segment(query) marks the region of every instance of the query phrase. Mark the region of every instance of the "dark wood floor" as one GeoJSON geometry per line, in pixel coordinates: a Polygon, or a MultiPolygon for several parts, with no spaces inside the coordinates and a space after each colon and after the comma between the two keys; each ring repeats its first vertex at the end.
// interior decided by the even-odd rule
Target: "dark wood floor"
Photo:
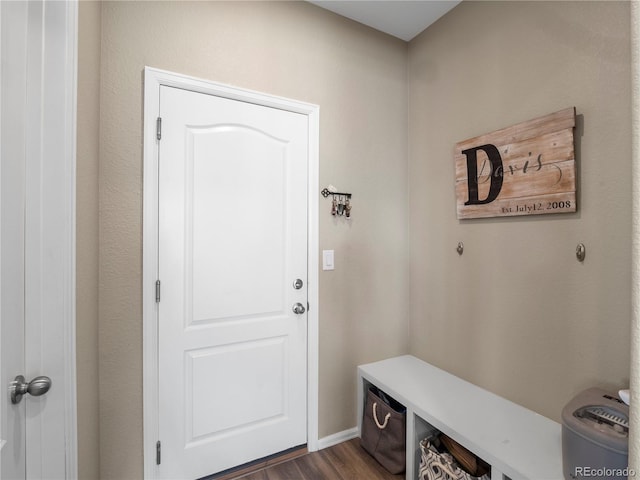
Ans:
{"type": "Polygon", "coordinates": [[[394,475],[389,473],[361,448],[359,438],[351,440],[320,451],[307,454],[244,476],[235,478],[245,480],[399,480],[404,479],[404,474],[394,475]]]}

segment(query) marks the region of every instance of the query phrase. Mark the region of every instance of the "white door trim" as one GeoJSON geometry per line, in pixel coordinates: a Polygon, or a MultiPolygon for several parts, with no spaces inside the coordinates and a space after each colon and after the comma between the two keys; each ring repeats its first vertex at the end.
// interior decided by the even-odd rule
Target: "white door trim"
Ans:
{"type": "Polygon", "coordinates": [[[150,479],[157,478],[156,457],[156,444],[158,440],[158,337],[155,283],[158,278],[158,175],[157,167],[158,143],[156,136],[157,120],[159,109],[160,86],[169,86],[256,104],[307,115],[309,120],[308,222],[308,299],[310,308],[308,312],[307,433],[307,446],[310,451],[318,450],[318,318],[319,278],[318,259],[319,237],[318,228],[319,162],[319,106],[190,77],[145,66],[144,77],[144,116],[143,143],[144,147],[143,200],[143,373],[144,447],[144,477],[150,479]]]}

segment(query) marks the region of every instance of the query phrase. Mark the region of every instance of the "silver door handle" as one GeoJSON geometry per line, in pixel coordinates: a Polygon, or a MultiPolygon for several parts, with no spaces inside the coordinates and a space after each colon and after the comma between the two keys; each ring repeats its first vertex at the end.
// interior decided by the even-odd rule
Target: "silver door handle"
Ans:
{"type": "Polygon", "coordinates": [[[10,385],[10,392],[12,404],[19,404],[26,392],[33,396],[41,396],[48,392],[52,384],[51,378],[44,376],[39,376],[35,378],[30,382],[26,382],[25,377],[21,375],[17,375],[10,385]]]}
{"type": "Polygon", "coordinates": [[[305,312],[305,308],[301,303],[298,303],[294,304],[292,309],[295,314],[302,314],[305,312]]]}

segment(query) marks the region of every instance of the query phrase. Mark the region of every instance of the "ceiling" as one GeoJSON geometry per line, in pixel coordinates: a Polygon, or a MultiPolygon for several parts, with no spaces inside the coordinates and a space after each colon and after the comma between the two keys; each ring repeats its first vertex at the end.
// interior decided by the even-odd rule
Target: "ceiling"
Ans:
{"type": "Polygon", "coordinates": [[[460,3],[460,0],[307,0],[318,6],[406,41],[409,41],[450,10],[460,3]]]}

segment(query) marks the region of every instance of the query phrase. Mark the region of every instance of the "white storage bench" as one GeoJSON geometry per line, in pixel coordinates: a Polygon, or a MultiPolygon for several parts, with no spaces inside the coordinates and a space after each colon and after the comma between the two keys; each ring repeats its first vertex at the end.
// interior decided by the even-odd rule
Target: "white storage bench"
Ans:
{"type": "Polygon", "coordinates": [[[407,429],[407,480],[416,480],[420,459],[420,441],[436,429],[446,434],[491,465],[491,480],[513,479],[548,480],[563,480],[561,438],[561,425],[556,422],[461,379],[412,356],[406,355],[364,365],[358,366],[358,431],[361,431],[363,410],[368,387],[373,384],[407,407],[406,425],[407,429]]]}

